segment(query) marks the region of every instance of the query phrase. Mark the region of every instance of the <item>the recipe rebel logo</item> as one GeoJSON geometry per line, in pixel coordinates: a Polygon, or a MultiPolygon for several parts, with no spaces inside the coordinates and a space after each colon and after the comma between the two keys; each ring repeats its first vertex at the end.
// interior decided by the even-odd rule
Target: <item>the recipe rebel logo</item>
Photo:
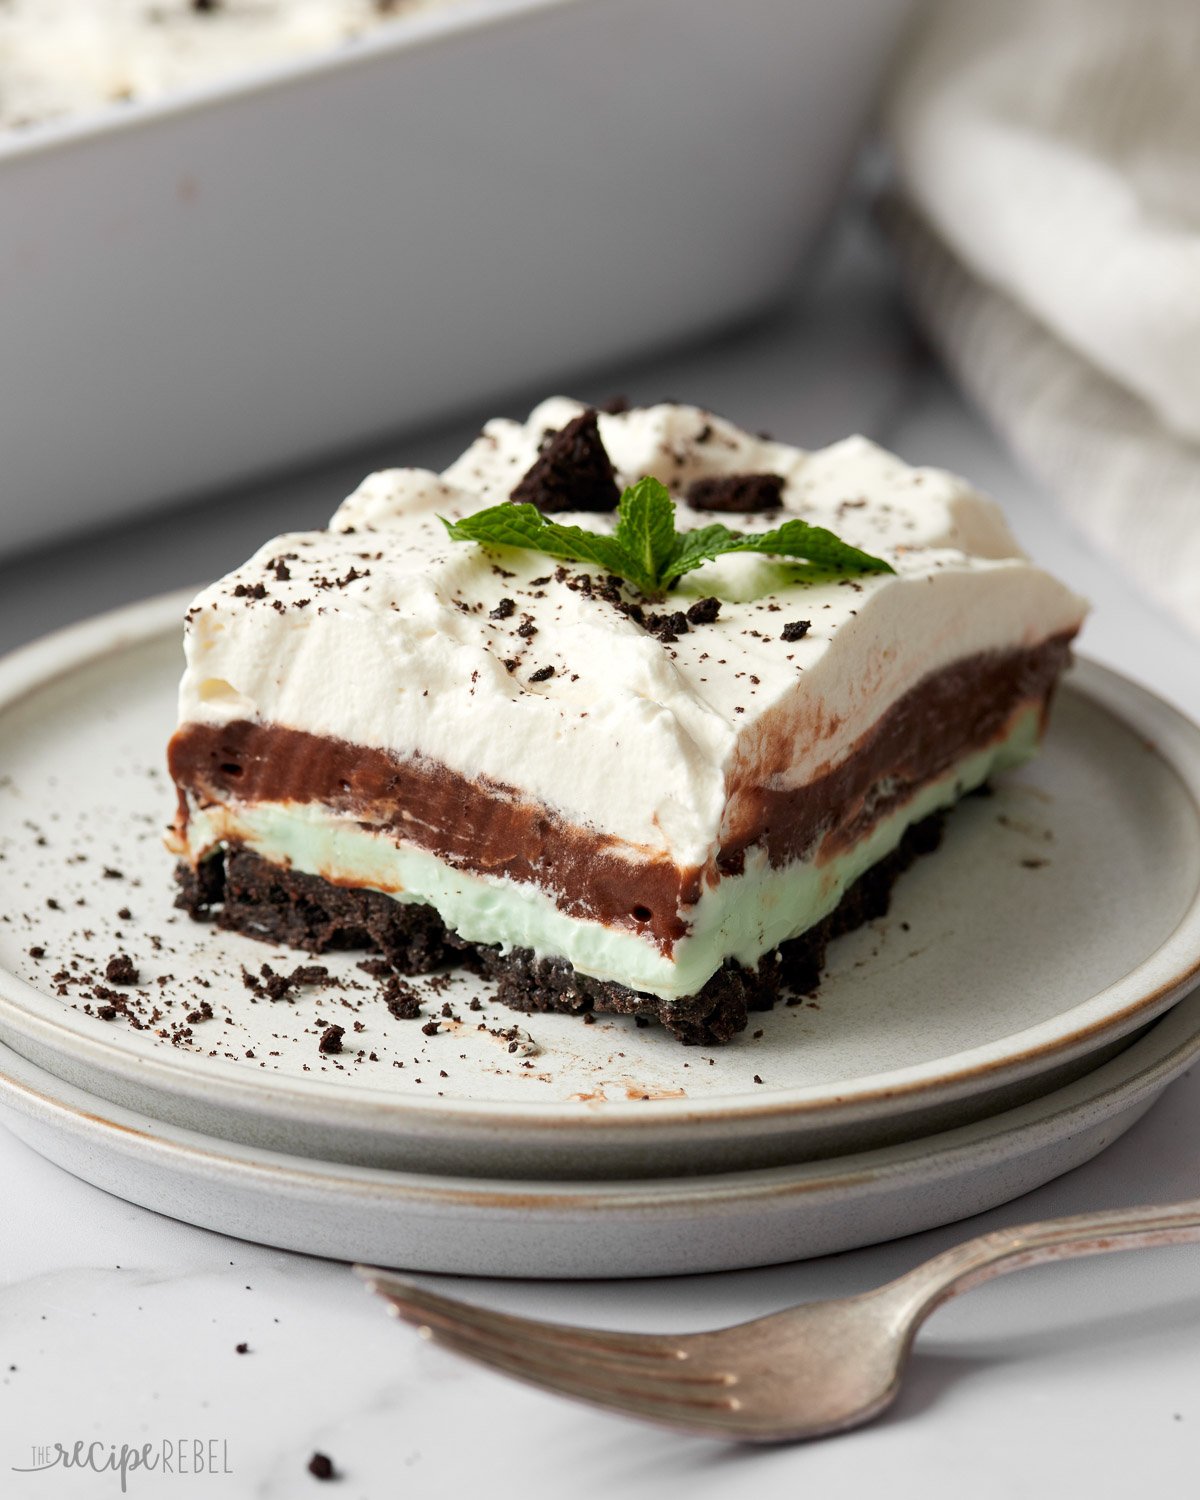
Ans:
{"type": "Polygon", "coordinates": [[[130,1477],[140,1474],[192,1476],[231,1474],[227,1439],[212,1437],[176,1437],[145,1441],[136,1444],[78,1440],[69,1446],[58,1442],[31,1446],[29,1463],[11,1465],[12,1471],[27,1474],[82,1470],[95,1474],[110,1473],[118,1478],[121,1494],[128,1493],[130,1477]]]}

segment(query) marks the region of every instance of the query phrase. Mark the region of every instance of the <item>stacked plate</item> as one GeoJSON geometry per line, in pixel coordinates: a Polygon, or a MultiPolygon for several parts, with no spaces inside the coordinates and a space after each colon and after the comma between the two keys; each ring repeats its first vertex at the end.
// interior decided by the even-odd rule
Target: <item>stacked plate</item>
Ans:
{"type": "Polygon", "coordinates": [[[394,1019],[357,954],[324,957],[328,978],[284,985],[299,956],[195,924],[172,908],[171,863],[159,836],[173,809],[161,757],[173,720],[182,598],[171,597],[89,623],[19,653],[0,670],[0,1105],[9,1128],[53,1161],[119,1196],[200,1225],[293,1249],[421,1269],[497,1275],[614,1276],[709,1270],[824,1254],[948,1222],[1005,1201],[1090,1158],[1134,1122],[1200,1051],[1200,995],[1183,1000],[1200,967],[1200,731],[1151,695],[1094,664],[1080,664],[1062,693],[1043,757],[954,813],[943,848],[902,878],[889,917],[838,942],[819,995],[762,1016],[728,1048],[692,1049],[621,1020],[514,1016],[467,974],[419,981],[420,1019],[394,1019]],[[330,1025],[343,1027],[340,1052],[320,1050],[330,1025]]]}

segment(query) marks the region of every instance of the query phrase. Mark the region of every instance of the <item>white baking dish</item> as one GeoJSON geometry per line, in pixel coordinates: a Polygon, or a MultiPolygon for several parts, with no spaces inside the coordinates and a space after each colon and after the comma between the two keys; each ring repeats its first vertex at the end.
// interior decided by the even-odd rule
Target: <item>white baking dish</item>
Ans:
{"type": "Polygon", "coordinates": [[[174,98],[0,136],[0,551],[265,472],[509,393],[569,384],[572,374],[749,316],[788,286],[842,179],[882,65],[906,9],[903,0],[553,0],[466,1],[368,36],[352,48],[174,98]]]}

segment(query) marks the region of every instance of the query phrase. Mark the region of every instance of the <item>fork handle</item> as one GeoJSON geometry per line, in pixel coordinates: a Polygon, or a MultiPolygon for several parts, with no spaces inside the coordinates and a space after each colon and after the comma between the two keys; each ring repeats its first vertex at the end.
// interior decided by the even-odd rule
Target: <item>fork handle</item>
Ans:
{"type": "Polygon", "coordinates": [[[1200,1199],[1158,1206],[1142,1206],[1083,1214],[992,1231],[949,1249],[884,1287],[881,1292],[894,1295],[914,1330],[933,1310],[952,1297],[997,1276],[1042,1263],[1074,1257],[1200,1241],[1200,1199]]]}

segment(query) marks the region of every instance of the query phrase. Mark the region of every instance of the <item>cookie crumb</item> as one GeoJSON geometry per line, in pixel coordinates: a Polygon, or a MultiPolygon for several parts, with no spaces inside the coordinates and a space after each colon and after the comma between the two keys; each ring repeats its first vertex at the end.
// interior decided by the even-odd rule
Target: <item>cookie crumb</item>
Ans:
{"type": "Polygon", "coordinates": [[[119,953],[110,957],[107,963],[105,971],[105,979],[111,983],[127,986],[137,986],[140,978],[139,971],[126,953],[119,953]]]}
{"type": "Polygon", "coordinates": [[[318,1479],[323,1481],[332,1480],[337,1476],[332,1460],[325,1454],[315,1451],[307,1464],[308,1472],[318,1479]]]}
{"type": "Polygon", "coordinates": [[[342,1052],[342,1039],[345,1033],[345,1028],[336,1024],[331,1024],[325,1029],[320,1038],[318,1046],[319,1052],[324,1055],[336,1054],[342,1052]]]}
{"type": "Polygon", "coordinates": [[[687,618],[692,625],[699,625],[712,623],[717,620],[721,606],[721,601],[714,596],[709,596],[691,603],[686,612],[687,618]]]}
{"type": "Polygon", "coordinates": [[[414,1020],[421,1014],[419,994],[414,988],[393,974],[388,977],[383,988],[383,998],[389,1012],[397,1020],[414,1020]]]}

